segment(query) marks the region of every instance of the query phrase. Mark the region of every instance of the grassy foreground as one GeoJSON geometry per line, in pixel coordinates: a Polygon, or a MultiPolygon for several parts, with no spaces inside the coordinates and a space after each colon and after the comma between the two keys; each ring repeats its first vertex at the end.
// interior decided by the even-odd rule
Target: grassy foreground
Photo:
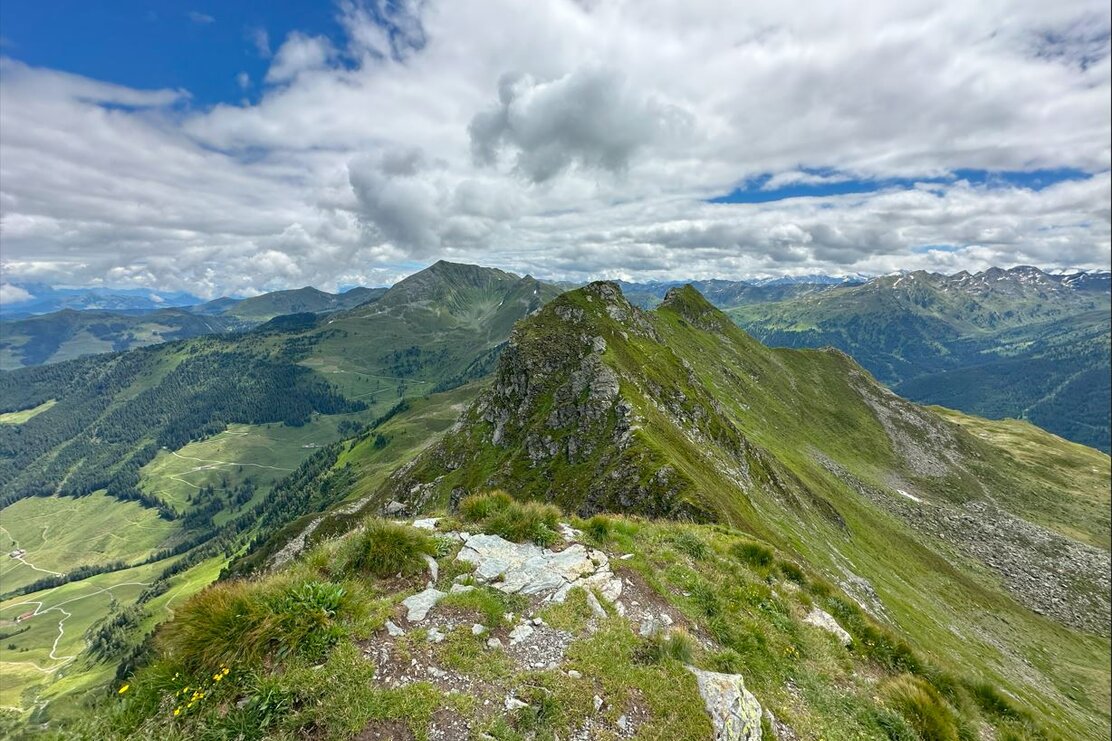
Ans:
{"type": "MultiPolygon", "coordinates": [[[[387,619],[406,625],[398,602],[423,587],[419,553],[437,552],[440,590],[467,580],[468,566],[453,557],[460,546],[447,537],[398,525],[370,522],[369,529],[320,544],[284,571],[261,579],[220,582],[182,605],[156,638],[157,654],[150,664],[117,684],[86,719],[51,731],[56,737],[151,739],[222,738],[373,738],[389,730],[397,738],[425,739],[449,718],[470,737],[485,734],[496,739],[565,738],[588,726],[596,738],[618,738],[631,722],[638,738],[707,739],[712,731],[688,665],[743,675],[746,686],[779,723],[790,725],[799,738],[937,740],[1085,738],[1050,729],[986,678],[961,666],[924,656],[866,614],[850,597],[770,546],[724,526],[654,522],[633,518],[601,516],[572,523],[584,530],[580,539],[609,553],[616,574],[628,585],[624,600],[674,615],[673,626],[644,635],[603,598],[604,616],[592,612],[587,593],[576,589],[564,604],[540,604],[487,587],[448,597],[430,613],[430,627],[412,628],[389,646],[405,665],[407,656],[473,681],[471,693],[452,691],[433,681],[385,682],[374,659],[383,644],[387,619]],[[534,616],[569,638],[559,660],[542,668],[518,661],[509,647],[489,647],[485,641],[534,616]],[[802,619],[816,606],[832,614],[853,638],[848,645],[802,619]],[[360,555],[370,548],[379,560],[389,555],[408,576],[378,575],[360,555]],[[455,616],[463,625],[431,643],[432,625],[455,616]]],[[[472,504],[438,523],[438,530],[504,528],[506,522],[544,524],[548,515],[504,499],[485,507],[472,504]]]]}

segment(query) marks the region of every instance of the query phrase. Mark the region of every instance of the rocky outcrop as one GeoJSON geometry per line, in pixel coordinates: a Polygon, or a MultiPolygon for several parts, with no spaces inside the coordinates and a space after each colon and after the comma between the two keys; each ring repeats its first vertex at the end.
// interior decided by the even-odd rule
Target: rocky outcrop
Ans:
{"type": "Polygon", "coordinates": [[[842,644],[848,647],[852,644],[852,638],[848,632],[839,624],[833,616],[814,606],[803,621],[828,632],[837,637],[842,644]]]}
{"type": "Polygon", "coordinates": [[[689,666],[688,670],[695,675],[699,690],[712,721],[715,741],[760,741],[762,737],[761,720],[763,711],[759,701],[745,688],[743,676],[735,674],[727,674],[705,671],[689,666]]]}
{"type": "Polygon", "coordinates": [[[456,559],[475,565],[474,578],[507,593],[527,595],[537,595],[556,602],[563,602],[570,590],[576,587],[595,588],[607,599],[613,601],[621,597],[622,581],[614,576],[605,553],[576,543],[560,551],[555,551],[528,543],[521,544],[510,542],[496,535],[479,535],[469,536],[456,559]]]}

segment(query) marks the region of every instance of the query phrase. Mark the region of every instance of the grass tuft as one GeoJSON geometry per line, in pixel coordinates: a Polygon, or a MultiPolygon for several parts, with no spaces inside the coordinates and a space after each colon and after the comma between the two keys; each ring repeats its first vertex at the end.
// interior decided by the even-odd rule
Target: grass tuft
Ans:
{"type": "Polygon", "coordinates": [[[213,670],[225,665],[254,664],[269,656],[283,657],[293,655],[314,658],[336,643],[345,632],[342,621],[357,616],[358,610],[341,584],[313,580],[293,581],[278,580],[263,582],[223,582],[214,585],[196,595],[176,612],[175,620],[166,624],[159,637],[164,649],[191,670],[213,670]]]}
{"type": "Polygon", "coordinates": [[[889,680],[882,687],[882,694],[886,702],[900,713],[924,741],[961,741],[954,713],[941,696],[932,686],[922,679],[904,673],[889,680]]]}
{"type": "Polygon", "coordinates": [[[752,568],[764,569],[771,566],[774,561],[774,554],[771,548],[753,541],[739,541],[730,548],[731,555],[742,563],[752,568]]]}
{"type": "Polygon", "coordinates": [[[341,569],[345,572],[355,574],[370,574],[380,577],[389,577],[400,573],[404,575],[416,573],[426,568],[424,556],[435,556],[439,550],[436,540],[422,531],[412,527],[377,518],[370,518],[365,521],[364,528],[346,540],[341,547],[340,554],[341,569]]]}
{"type": "Polygon", "coordinates": [[[660,631],[656,631],[640,640],[633,653],[633,659],[635,663],[645,665],[658,664],[668,660],[673,660],[683,664],[690,664],[693,660],[696,649],[696,643],[690,635],[682,631],[676,631],[666,634],[660,631]]]}
{"type": "Polygon", "coordinates": [[[464,519],[476,524],[486,533],[495,534],[515,542],[531,541],[539,545],[551,545],[559,539],[557,529],[561,513],[559,509],[553,505],[534,502],[518,502],[501,490],[469,496],[460,503],[459,512],[464,519]]]}

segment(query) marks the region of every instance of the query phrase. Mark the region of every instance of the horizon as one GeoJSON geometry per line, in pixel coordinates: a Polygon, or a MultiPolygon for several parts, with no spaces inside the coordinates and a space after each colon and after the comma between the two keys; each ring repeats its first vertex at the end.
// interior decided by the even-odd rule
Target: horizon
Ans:
{"type": "Polygon", "coordinates": [[[1112,11],[1094,0],[980,7],[959,3],[863,4],[851,14],[820,3],[804,14],[774,3],[700,7],[545,0],[524,18],[496,0],[414,3],[251,4],[172,0],[154,9],[132,0],[105,8],[72,3],[5,3],[0,10],[0,182],[1,282],[100,285],[181,291],[200,296],[249,295],[308,284],[331,292],[343,285],[390,285],[436,255],[556,280],[584,281],[602,275],[634,281],[668,280],[680,265],[690,278],[822,274],[884,274],[903,269],[949,273],[1023,264],[1112,268],[1112,119],[1112,11]]]}
{"type": "MultiPolygon", "coordinates": [[[[313,285],[293,286],[245,295],[200,296],[189,292],[130,286],[80,285],[53,285],[29,282],[0,283],[0,306],[16,307],[42,298],[24,290],[30,286],[43,286],[53,291],[102,292],[106,295],[146,295],[160,302],[168,295],[208,302],[226,299],[242,300],[269,294],[310,289],[334,295],[340,295],[356,289],[388,289],[407,278],[430,269],[439,263],[504,271],[519,277],[533,276],[528,272],[519,273],[496,266],[439,259],[412,272],[404,274],[392,283],[373,285],[342,285],[332,292],[313,285]]],[[[1048,275],[1106,274],[1112,271],[1105,268],[1086,269],[1069,267],[1040,267],[1032,265],[1019,264],[1008,267],[995,266],[975,271],[963,269],[948,273],[925,270],[900,270],[869,275],[861,273],[849,274],[815,273],[795,274],[784,273],[732,278],[719,276],[699,277],[690,276],[640,281],[616,277],[600,276],[581,281],[537,279],[552,283],[570,283],[580,286],[593,282],[606,281],[630,285],[681,285],[702,282],[720,281],[758,285],[787,280],[805,283],[839,279],[850,285],[860,285],[879,278],[899,276],[922,272],[932,275],[950,278],[963,274],[976,275],[992,270],[1011,271],[1029,267],[1048,275]]],[[[183,304],[168,304],[166,308],[175,308],[183,304]]]]}

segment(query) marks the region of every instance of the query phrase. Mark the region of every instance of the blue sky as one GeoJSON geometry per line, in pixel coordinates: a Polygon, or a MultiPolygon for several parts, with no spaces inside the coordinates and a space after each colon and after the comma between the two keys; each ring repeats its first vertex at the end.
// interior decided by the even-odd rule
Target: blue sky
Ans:
{"type": "Polygon", "coordinates": [[[341,32],[332,3],[283,0],[208,3],[128,0],[97,2],[74,0],[6,0],[0,4],[0,24],[4,54],[36,66],[48,67],[140,89],[179,88],[190,92],[189,106],[205,106],[220,102],[236,102],[245,96],[256,99],[272,54],[290,31],[337,36],[341,32]],[[236,79],[240,72],[247,72],[253,84],[245,90],[236,79]]]}
{"type": "Polygon", "coordinates": [[[1009,171],[996,171],[980,169],[958,169],[943,177],[901,178],[864,178],[828,169],[815,169],[803,168],[799,173],[801,181],[777,184],[772,173],[766,173],[749,179],[728,193],[709,199],[710,203],[728,204],[747,203],[766,203],[795,198],[827,198],[833,196],[870,193],[887,190],[913,189],[922,186],[950,184],[961,181],[977,187],[992,189],[1021,189],[1039,191],[1063,182],[1089,179],[1091,174],[1075,168],[1036,169],[1009,171]]]}
{"type": "Polygon", "coordinates": [[[1105,0],[979,4],[956,0],[861,0],[850,13],[840,3],[714,0],[696,4],[662,0],[531,0],[526,13],[518,0],[345,0],[314,2],[96,2],[8,0],[0,3],[0,285],[16,282],[185,290],[208,298],[303,286],[382,285],[438,259],[477,263],[553,279],[734,278],[925,269],[946,272],[1015,266],[1106,268],[1112,260],[1112,54],[1112,11],[1105,0]]]}

